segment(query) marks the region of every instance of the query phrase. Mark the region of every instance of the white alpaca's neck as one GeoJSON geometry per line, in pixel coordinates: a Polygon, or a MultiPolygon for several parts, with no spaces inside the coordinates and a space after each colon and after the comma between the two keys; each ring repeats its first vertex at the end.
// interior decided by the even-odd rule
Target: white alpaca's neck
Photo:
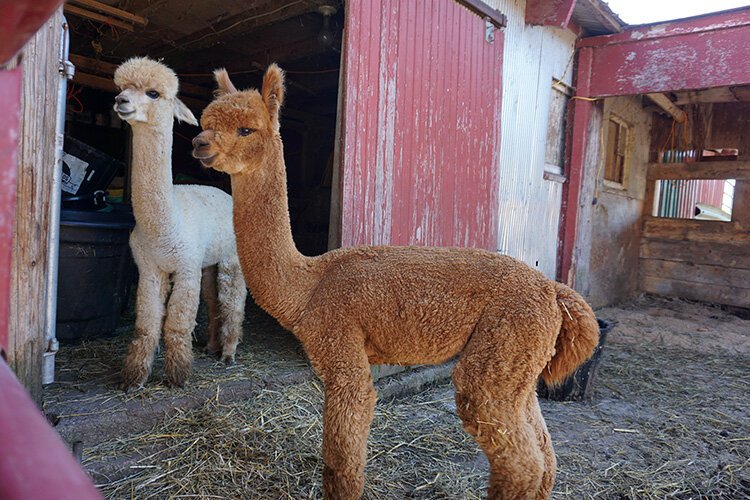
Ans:
{"type": "Polygon", "coordinates": [[[132,175],[132,199],[133,211],[139,230],[147,234],[157,236],[173,229],[176,222],[176,215],[171,167],[172,137],[173,128],[171,121],[168,126],[157,127],[146,124],[136,124],[133,128],[132,175]]]}
{"type": "Polygon", "coordinates": [[[318,274],[312,263],[316,260],[304,256],[296,249],[291,232],[286,185],[286,175],[280,138],[265,166],[251,173],[243,173],[232,176],[233,198],[242,201],[234,205],[235,230],[244,273],[247,285],[257,303],[289,330],[299,317],[318,279],[318,274]]]}

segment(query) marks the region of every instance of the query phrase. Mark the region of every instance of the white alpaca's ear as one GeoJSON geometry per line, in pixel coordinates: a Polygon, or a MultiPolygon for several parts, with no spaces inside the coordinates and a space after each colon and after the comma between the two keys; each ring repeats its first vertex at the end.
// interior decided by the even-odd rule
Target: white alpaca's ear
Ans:
{"type": "Polygon", "coordinates": [[[175,97],[174,102],[174,115],[176,119],[180,122],[182,122],[197,126],[198,122],[194,115],[188,107],[179,99],[175,97]]]}
{"type": "Polygon", "coordinates": [[[214,70],[214,76],[216,80],[218,88],[214,92],[215,97],[219,97],[227,94],[237,92],[237,89],[231,81],[229,77],[228,72],[223,68],[214,70]]]}
{"type": "Polygon", "coordinates": [[[264,76],[262,90],[261,94],[264,102],[277,128],[279,127],[279,117],[280,109],[283,103],[284,95],[284,72],[274,62],[268,68],[264,76]]]}

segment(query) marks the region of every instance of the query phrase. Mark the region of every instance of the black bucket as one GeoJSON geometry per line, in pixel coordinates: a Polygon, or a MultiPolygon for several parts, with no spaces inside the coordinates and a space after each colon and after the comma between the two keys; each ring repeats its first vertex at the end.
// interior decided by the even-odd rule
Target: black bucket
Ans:
{"type": "Polygon", "coordinates": [[[540,377],[537,389],[538,396],[544,398],[557,401],[580,401],[590,398],[591,388],[596,377],[603,347],[606,342],[607,335],[612,329],[614,325],[610,322],[600,319],[596,319],[599,325],[600,335],[599,342],[591,358],[582,365],[571,375],[559,385],[553,388],[548,387],[540,377]]]}
{"type": "Polygon", "coordinates": [[[134,272],[134,268],[129,247],[129,234],[135,223],[129,205],[111,205],[108,211],[61,210],[59,267],[58,276],[56,336],[59,340],[69,341],[112,334],[116,328],[121,311],[126,304],[134,272]]]}

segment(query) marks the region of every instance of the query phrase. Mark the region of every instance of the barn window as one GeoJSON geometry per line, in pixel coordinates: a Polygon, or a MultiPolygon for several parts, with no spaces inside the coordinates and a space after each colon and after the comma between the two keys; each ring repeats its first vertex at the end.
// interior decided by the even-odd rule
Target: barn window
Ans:
{"type": "Polygon", "coordinates": [[[608,121],[607,127],[606,157],[605,161],[604,178],[605,184],[613,184],[617,187],[624,187],[625,183],[628,155],[629,127],[625,122],[615,116],[611,116],[608,121]]]}
{"type": "Polygon", "coordinates": [[[566,128],[567,104],[570,98],[570,88],[563,83],[555,80],[552,85],[547,128],[547,137],[545,153],[545,179],[552,180],[564,180],[562,176],[565,154],[565,143],[566,137],[565,132],[566,128]]]}

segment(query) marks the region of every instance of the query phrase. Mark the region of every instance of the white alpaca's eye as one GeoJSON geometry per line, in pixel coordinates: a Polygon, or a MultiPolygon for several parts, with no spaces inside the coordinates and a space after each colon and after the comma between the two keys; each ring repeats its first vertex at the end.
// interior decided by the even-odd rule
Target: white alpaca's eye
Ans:
{"type": "Polygon", "coordinates": [[[243,136],[247,136],[254,132],[254,129],[248,128],[238,128],[237,131],[238,135],[243,136]]]}
{"type": "Polygon", "coordinates": [[[158,91],[154,90],[150,90],[146,92],[146,94],[147,96],[152,99],[156,99],[160,97],[160,93],[158,91]]]}

